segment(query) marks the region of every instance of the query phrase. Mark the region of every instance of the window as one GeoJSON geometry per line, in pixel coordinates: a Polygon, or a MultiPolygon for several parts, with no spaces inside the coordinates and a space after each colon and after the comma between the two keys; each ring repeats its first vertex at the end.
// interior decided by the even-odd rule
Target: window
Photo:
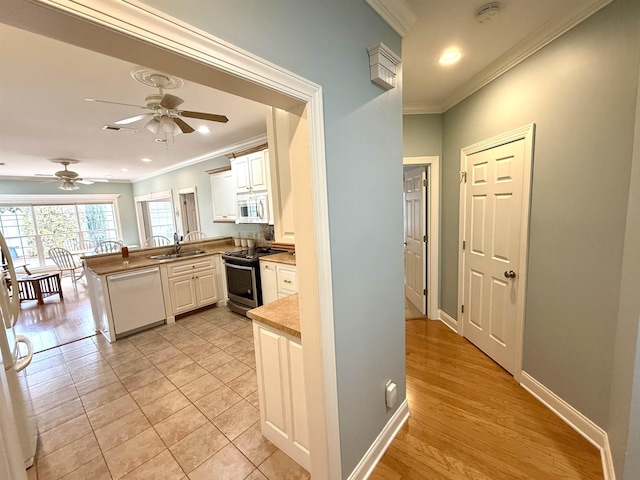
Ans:
{"type": "Polygon", "coordinates": [[[88,197],[86,203],[55,203],[56,199],[49,196],[24,196],[33,204],[29,205],[11,205],[6,203],[20,201],[20,195],[0,196],[0,230],[5,238],[15,264],[28,264],[33,267],[53,266],[53,262],[48,257],[48,251],[54,247],[68,248],[74,243],[89,240],[98,241],[109,240],[117,240],[120,236],[115,196],[107,203],[90,202],[88,197]]]}

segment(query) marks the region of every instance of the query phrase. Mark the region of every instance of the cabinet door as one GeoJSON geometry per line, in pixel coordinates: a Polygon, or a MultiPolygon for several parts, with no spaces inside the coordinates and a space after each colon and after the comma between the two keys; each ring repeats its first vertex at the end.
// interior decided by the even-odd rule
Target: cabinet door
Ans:
{"type": "Polygon", "coordinates": [[[196,293],[197,303],[198,307],[215,303],[219,300],[217,287],[216,274],[215,270],[205,271],[207,272],[196,273],[194,277],[194,286],[196,293]]]}
{"type": "Polygon", "coordinates": [[[193,284],[193,275],[186,275],[169,279],[169,287],[171,298],[171,302],[173,313],[174,315],[186,312],[194,309],[198,307],[196,293],[193,284]]]}
{"type": "Polygon", "coordinates": [[[248,155],[247,158],[252,192],[266,192],[268,189],[268,179],[264,151],[260,151],[248,155]]]}
{"type": "Polygon", "coordinates": [[[250,192],[251,188],[251,184],[249,170],[248,157],[246,156],[236,158],[232,162],[232,171],[235,176],[236,184],[236,193],[246,193],[250,192]]]}
{"type": "Polygon", "coordinates": [[[262,293],[263,304],[267,304],[278,299],[278,292],[276,276],[276,265],[269,262],[264,262],[260,261],[260,273],[262,293]]]}
{"type": "Polygon", "coordinates": [[[295,447],[301,451],[302,455],[309,456],[309,439],[307,413],[305,389],[303,366],[303,356],[301,344],[288,340],[288,351],[290,375],[291,401],[292,416],[291,439],[295,447]]]}
{"type": "Polygon", "coordinates": [[[235,222],[237,205],[236,180],[233,170],[229,170],[211,175],[210,179],[211,183],[212,197],[214,216],[214,222],[235,222]]]}
{"type": "Polygon", "coordinates": [[[256,355],[256,370],[258,377],[259,398],[261,418],[263,433],[272,441],[289,443],[288,428],[289,404],[288,389],[289,391],[288,379],[286,375],[286,369],[282,368],[283,359],[286,359],[286,343],[281,341],[283,337],[277,333],[266,329],[254,322],[254,339],[256,355]]]}

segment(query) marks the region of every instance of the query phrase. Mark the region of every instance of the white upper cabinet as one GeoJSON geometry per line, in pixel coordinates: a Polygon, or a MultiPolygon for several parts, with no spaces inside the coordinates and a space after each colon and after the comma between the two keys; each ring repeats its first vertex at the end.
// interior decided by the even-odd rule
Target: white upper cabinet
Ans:
{"type": "Polygon", "coordinates": [[[214,218],[213,219],[214,222],[235,222],[236,218],[237,203],[236,186],[236,178],[232,169],[227,170],[210,174],[214,218]]]}
{"type": "Polygon", "coordinates": [[[267,134],[270,153],[269,158],[269,163],[271,183],[273,221],[274,225],[275,241],[282,243],[295,244],[294,221],[294,212],[291,177],[291,160],[290,156],[291,144],[291,137],[290,116],[288,112],[275,108],[267,107],[267,134]]]}
{"type": "Polygon", "coordinates": [[[236,193],[239,194],[267,193],[269,188],[268,157],[266,150],[265,150],[238,157],[232,160],[232,169],[235,175],[236,183],[236,193]]]}

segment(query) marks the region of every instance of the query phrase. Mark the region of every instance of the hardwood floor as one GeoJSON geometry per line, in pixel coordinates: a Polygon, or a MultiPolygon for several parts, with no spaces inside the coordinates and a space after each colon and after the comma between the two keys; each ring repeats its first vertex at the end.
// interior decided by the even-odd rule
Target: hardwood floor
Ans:
{"type": "Polygon", "coordinates": [[[86,282],[84,278],[74,284],[70,277],[64,277],[61,282],[64,299],[60,299],[58,295],[46,297],[43,305],[38,305],[36,300],[21,301],[19,317],[15,329],[16,333],[26,336],[32,341],[35,353],[75,341],[95,334],[95,332],[89,300],[86,282]]]}
{"type": "Polygon", "coordinates": [[[371,480],[425,479],[475,480],[551,479],[604,479],[599,451],[517,384],[510,375],[470,343],[440,322],[424,319],[406,320],[407,395],[411,417],[394,440],[371,476],[371,480]]]}

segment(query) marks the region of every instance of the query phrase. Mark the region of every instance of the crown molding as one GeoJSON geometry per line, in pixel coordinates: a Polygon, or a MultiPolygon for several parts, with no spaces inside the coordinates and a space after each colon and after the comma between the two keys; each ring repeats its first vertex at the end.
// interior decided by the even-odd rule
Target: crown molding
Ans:
{"type": "Polygon", "coordinates": [[[417,19],[417,16],[404,0],[365,0],[374,11],[390,26],[403,38],[417,19]]]}
{"type": "Polygon", "coordinates": [[[614,0],[595,0],[590,2],[580,10],[558,15],[561,20],[553,20],[547,23],[533,34],[523,40],[468,81],[443,103],[441,111],[446,111],[528,58],[559,37],[613,1],[614,0]]]}
{"type": "Polygon", "coordinates": [[[403,103],[403,115],[408,115],[431,114],[440,114],[444,112],[442,107],[443,106],[417,102],[412,103],[403,103]]]}
{"type": "Polygon", "coordinates": [[[236,143],[188,160],[178,163],[157,171],[151,174],[135,178],[131,180],[131,183],[135,183],[177,170],[192,165],[219,157],[225,156],[234,152],[250,149],[254,147],[261,146],[266,143],[267,139],[266,133],[241,142],[236,143]]]}

